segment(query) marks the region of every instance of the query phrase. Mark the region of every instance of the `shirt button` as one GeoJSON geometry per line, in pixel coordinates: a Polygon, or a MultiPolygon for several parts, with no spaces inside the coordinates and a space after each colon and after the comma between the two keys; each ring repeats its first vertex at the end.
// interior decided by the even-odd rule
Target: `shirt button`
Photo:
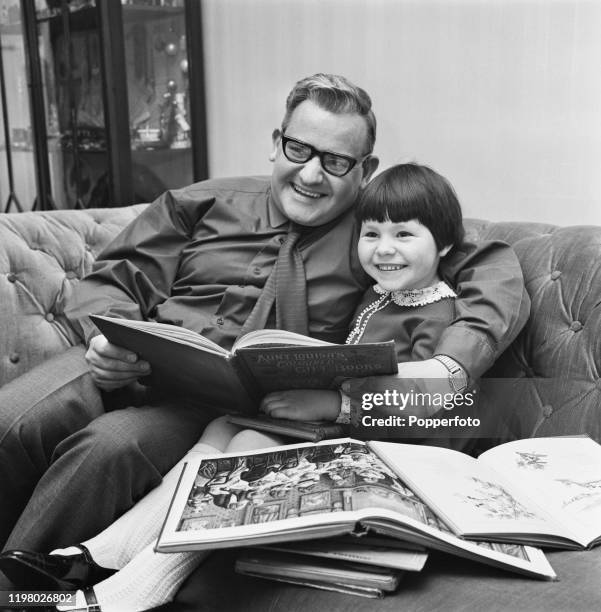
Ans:
{"type": "Polygon", "coordinates": [[[19,354],[15,353],[11,353],[9,357],[9,361],[14,364],[18,363],[20,361],[20,357],[19,354]]]}
{"type": "Polygon", "coordinates": [[[53,313],[48,313],[45,315],[45,319],[49,322],[50,322],[54,321],[55,317],[53,313]]]}
{"type": "Polygon", "coordinates": [[[217,324],[221,326],[222,325],[224,324],[224,319],[221,317],[219,317],[216,322],[217,322],[217,324]]]}
{"type": "Polygon", "coordinates": [[[9,273],[7,276],[7,278],[8,282],[13,283],[15,283],[17,280],[17,275],[14,273],[9,273]]]}

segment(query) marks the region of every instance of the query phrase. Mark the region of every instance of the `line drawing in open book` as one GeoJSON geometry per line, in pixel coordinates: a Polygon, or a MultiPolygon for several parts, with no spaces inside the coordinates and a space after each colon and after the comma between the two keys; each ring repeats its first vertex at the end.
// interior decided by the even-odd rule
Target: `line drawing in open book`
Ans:
{"type": "Polygon", "coordinates": [[[601,479],[583,482],[579,482],[571,479],[561,478],[555,480],[568,488],[575,487],[576,493],[573,497],[566,499],[563,503],[564,508],[583,499],[593,502],[588,505],[589,508],[601,505],[601,479]],[[594,497],[598,497],[598,499],[593,500],[594,497]]]}
{"type": "Polygon", "coordinates": [[[529,452],[522,452],[516,451],[517,458],[516,459],[517,466],[521,468],[540,469],[544,469],[547,464],[547,459],[548,455],[543,453],[529,452]]]}
{"type": "Polygon", "coordinates": [[[472,476],[471,479],[476,484],[476,488],[473,492],[474,494],[463,495],[457,494],[461,499],[473,507],[484,511],[486,515],[492,518],[505,519],[526,519],[537,518],[536,514],[528,510],[518,501],[504,488],[500,485],[472,476]]]}

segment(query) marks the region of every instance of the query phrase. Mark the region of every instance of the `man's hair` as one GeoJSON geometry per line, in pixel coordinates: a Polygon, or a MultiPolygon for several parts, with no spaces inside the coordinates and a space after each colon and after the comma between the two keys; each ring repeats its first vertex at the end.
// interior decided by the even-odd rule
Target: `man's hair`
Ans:
{"type": "Polygon", "coordinates": [[[453,188],[447,179],[427,166],[411,163],[394,166],[382,172],[369,182],[361,194],[355,210],[356,219],[360,222],[371,221],[385,222],[389,220],[395,223],[416,220],[429,229],[434,239],[438,250],[450,245],[460,246],[464,239],[464,231],[460,204],[453,188]]]}
{"type": "Polygon", "coordinates": [[[373,152],[376,136],[376,119],[371,107],[371,99],[367,92],[342,76],[322,73],[318,73],[309,77],[302,79],[296,83],[287,98],[286,103],[286,111],[282,124],[282,132],[286,130],[290,121],[292,113],[302,102],[309,100],[325,110],[337,114],[357,114],[364,117],[368,130],[368,149],[365,154],[373,152]]]}

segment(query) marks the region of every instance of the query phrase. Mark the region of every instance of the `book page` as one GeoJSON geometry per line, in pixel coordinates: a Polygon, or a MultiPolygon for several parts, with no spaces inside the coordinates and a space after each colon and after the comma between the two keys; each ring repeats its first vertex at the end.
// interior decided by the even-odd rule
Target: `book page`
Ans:
{"type": "Polygon", "coordinates": [[[544,509],[527,497],[516,496],[510,482],[490,467],[464,454],[443,448],[406,444],[371,442],[370,446],[407,481],[408,485],[446,521],[458,535],[481,536],[519,534],[551,534],[563,537],[570,537],[544,509]]]}
{"type": "Polygon", "coordinates": [[[91,316],[93,321],[106,336],[106,332],[103,325],[109,324],[114,328],[119,326],[142,331],[155,336],[169,339],[176,342],[190,346],[203,348],[210,352],[227,355],[228,351],[224,349],[209,339],[196,332],[179,326],[151,321],[144,321],[123,319],[96,315],[91,316]]]}
{"type": "Polygon", "coordinates": [[[270,345],[307,346],[334,346],[334,344],[297,333],[278,329],[262,329],[250,332],[238,339],[234,344],[232,348],[232,352],[244,347],[269,344],[270,345]]]}
{"type": "Polygon", "coordinates": [[[582,544],[586,545],[601,536],[601,445],[587,437],[556,437],[554,438],[536,438],[516,441],[504,444],[485,452],[478,461],[493,466],[497,472],[501,472],[533,497],[560,521],[581,538],[582,544]]]}
{"type": "Polygon", "coordinates": [[[169,539],[174,543],[198,540],[204,542],[222,542],[230,539],[258,538],[262,535],[288,533],[322,525],[345,525],[337,531],[346,534],[361,516],[361,511],[377,509],[380,513],[387,510],[416,523],[432,526],[439,530],[448,530],[418,497],[362,442],[345,439],[314,444],[291,445],[240,455],[224,455],[212,458],[200,458],[185,471],[164,529],[166,536],[160,543],[161,549],[166,551],[169,539]]]}

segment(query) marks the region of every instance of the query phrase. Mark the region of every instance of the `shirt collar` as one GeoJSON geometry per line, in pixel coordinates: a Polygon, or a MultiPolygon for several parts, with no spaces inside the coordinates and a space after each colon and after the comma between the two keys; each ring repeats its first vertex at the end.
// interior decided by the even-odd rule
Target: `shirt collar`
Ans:
{"type": "Polygon", "coordinates": [[[377,294],[383,295],[388,294],[393,302],[400,306],[406,306],[413,307],[424,306],[441,300],[445,298],[453,298],[457,297],[456,293],[443,281],[439,281],[435,285],[420,289],[387,291],[377,284],[372,287],[377,294]]]}
{"type": "Polygon", "coordinates": [[[268,217],[269,223],[272,228],[278,228],[285,224],[289,224],[289,220],[284,214],[277,206],[274,201],[271,191],[271,186],[269,186],[267,193],[267,203],[268,217]]]}

